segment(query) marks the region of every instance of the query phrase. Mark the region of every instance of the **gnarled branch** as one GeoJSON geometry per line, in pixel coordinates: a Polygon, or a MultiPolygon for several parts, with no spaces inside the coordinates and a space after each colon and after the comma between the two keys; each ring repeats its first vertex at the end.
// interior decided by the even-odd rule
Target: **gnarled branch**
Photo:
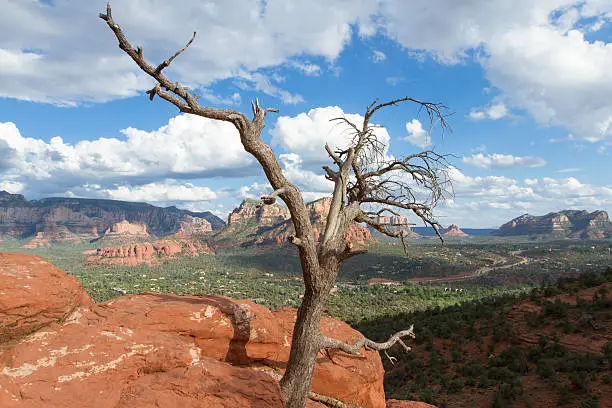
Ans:
{"type": "Polygon", "coordinates": [[[359,355],[361,348],[365,348],[367,350],[373,350],[380,351],[389,349],[397,343],[400,343],[406,351],[411,351],[411,348],[406,345],[401,339],[406,337],[413,339],[415,338],[414,329],[413,324],[409,329],[398,332],[394,334],[385,342],[375,342],[364,337],[353,344],[349,344],[336,339],[330,338],[322,335],[321,344],[321,348],[339,349],[349,354],[355,355],[359,355]]]}
{"type": "Polygon", "coordinates": [[[281,188],[274,190],[271,194],[266,196],[262,196],[261,199],[265,205],[273,205],[276,201],[276,197],[280,195],[281,194],[288,192],[288,187],[281,187],[281,188]]]}
{"type": "MultiPolygon", "coordinates": [[[[195,30],[191,38],[183,48],[179,50],[168,59],[165,60],[156,67],[154,71],[155,74],[159,74],[164,68],[168,67],[173,60],[187,49],[193,42],[195,38],[196,34],[195,30]]],[[[140,46],[140,54],[142,54],[142,49],[140,46]]]]}
{"type": "Polygon", "coordinates": [[[331,408],[361,408],[359,405],[349,404],[334,398],[320,394],[310,391],[308,394],[308,398],[312,400],[323,404],[331,408]]]}
{"type": "Polygon", "coordinates": [[[230,109],[219,109],[198,105],[196,97],[187,91],[187,89],[172,81],[163,74],[162,70],[170,64],[174,58],[182,53],[193,40],[193,37],[187,45],[161,64],[155,67],[145,60],[143,57],[142,47],[135,48],[130,44],[119,25],[113,19],[111,6],[108,2],[106,13],[100,13],[99,17],[105,21],[114,34],[119,43],[119,47],[147,74],[156,80],[157,84],[153,89],[148,92],[150,100],[155,94],[176,106],[183,112],[196,114],[207,118],[229,122],[234,124],[239,131],[248,129],[248,120],[244,115],[237,111],[230,109]],[[167,60],[168,64],[164,64],[167,60]],[[167,91],[162,90],[163,87],[167,91]]]}

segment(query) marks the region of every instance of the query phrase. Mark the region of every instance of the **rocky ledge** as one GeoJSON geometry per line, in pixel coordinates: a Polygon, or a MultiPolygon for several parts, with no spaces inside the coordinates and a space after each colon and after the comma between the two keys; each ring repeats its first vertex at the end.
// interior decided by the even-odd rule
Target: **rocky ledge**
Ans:
{"type": "MultiPolygon", "coordinates": [[[[278,381],[288,359],[296,309],[272,311],[247,300],[239,300],[218,296],[180,296],[150,293],[125,296],[95,305],[78,282],[39,257],[23,254],[0,254],[0,407],[46,407],[136,408],[156,406],[258,408],[283,407],[278,381]]],[[[360,356],[350,356],[338,350],[318,357],[312,388],[314,392],[367,408],[384,408],[383,369],[379,354],[364,350],[360,356]]],[[[343,322],[325,317],[320,325],[324,334],[349,342],[355,341],[362,336],[343,322]]],[[[426,407],[407,402],[389,401],[390,407],[426,407]]],[[[322,407],[319,403],[309,402],[309,407],[322,407]]]]}

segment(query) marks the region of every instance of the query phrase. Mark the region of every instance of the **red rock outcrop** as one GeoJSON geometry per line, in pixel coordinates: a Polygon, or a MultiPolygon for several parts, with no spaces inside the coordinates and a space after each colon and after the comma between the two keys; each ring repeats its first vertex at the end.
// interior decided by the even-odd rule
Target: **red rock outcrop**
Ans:
{"type": "Polygon", "coordinates": [[[377,216],[376,219],[378,223],[387,225],[402,226],[407,226],[411,225],[409,222],[408,217],[404,216],[392,215],[394,216],[377,216]]]}
{"type": "Polygon", "coordinates": [[[183,239],[176,240],[161,240],[157,241],[123,245],[114,247],[98,248],[95,255],[87,257],[87,262],[92,263],[124,265],[129,266],[134,266],[142,264],[153,264],[164,260],[179,254],[196,257],[202,254],[209,254],[213,252],[211,248],[205,243],[183,239]]]}
{"type": "Polygon", "coordinates": [[[34,249],[40,247],[49,247],[55,243],[80,243],[82,238],[71,233],[64,227],[59,227],[39,232],[29,241],[21,246],[21,248],[34,249]]]}
{"type": "Polygon", "coordinates": [[[566,210],[555,213],[551,213],[541,216],[534,216],[529,214],[525,214],[510,221],[501,226],[494,234],[503,236],[512,235],[545,235],[550,234],[554,236],[561,237],[588,239],[604,239],[612,236],[612,224],[606,211],[595,211],[589,214],[587,211],[569,210],[566,210]]]}
{"type": "Polygon", "coordinates": [[[462,237],[468,237],[469,235],[461,230],[456,224],[452,224],[444,231],[443,236],[462,237]]]}
{"type": "MultiPolygon", "coordinates": [[[[274,312],[247,300],[236,300],[219,296],[181,296],[146,293],[125,296],[97,305],[90,305],[88,298],[69,303],[85,305],[72,310],[70,316],[60,313],[46,319],[46,327],[16,342],[0,344],[2,355],[0,362],[0,407],[54,407],[79,406],[97,408],[167,406],[206,407],[283,407],[276,379],[281,374],[288,359],[296,309],[284,309],[274,312]]],[[[383,369],[378,352],[363,350],[360,356],[352,356],[336,350],[317,359],[312,391],[365,407],[384,408],[383,369]]],[[[322,333],[349,342],[356,341],[362,336],[346,324],[331,318],[324,318],[321,323],[322,333]]],[[[21,263],[13,259],[14,286],[19,286],[37,266],[49,268],[48,264],[36,257],[26,256],[27,260],[21,263]]],[[[41,280],[41,284],[54,288],[75,285],[74,279],[58,271],[54,279],[41,280]]],[[[49,290],[41,291],[45,293],[66,303],[66,297],[49,290]]],[[[0,330],[12,330],[13,322],[2,319],[0,330]]],[[[31,299],[34,293],[21,293],[20,298],[31,299]]]]}
{"type": "Polygon", "coordinates": [[[183,220],[179,224],[179,231],[174,236],[181,237],[189,237],[195,235],[207,234],[213,231],[212,223],[203,218],[199,218],[190,216],[185,216],[183,220]]]}
{"type": "MultiPolygon", "coordinates": [[[[307,207],[312,224],[315,237],[317,241],[321,238],[324,232],[327,218],[331,204],[331,197],[327,197],[307,204],[307,207]]],[[[288,237],[294,233],[294,229],[291,220],[289,219],[276,227],[259,234],[255,239],[246,244],[259,244],[274,243],[278,245],[285,245],[288,241],[288,237]]],[[[356,244],[363,245],[372,239],[370,230],[353,221],[345,235],[345,239],[349,242],[356,244]]]]}
{"type": "Polygon", "coordinates": [[[44,259],[37,256],[20,253],[0,253],[0,342],[23,336],[50,324],[62,320],[72,313],[78,306],[88,306],[92,304],[92,300],[77,280],[60,270],[44,259]]]}
{"type": "Polygon", "coordinates": [[[238,208],[234,209],[228,216],[228,226],[242,222],[255,221],[258,225],[265,226],[269,226],[274,225],[289,219],[290,215],[288,209],[285,207],[277,204],[271,205],[265,205],[259,206],[259,201],[245,198],[238,208]]]}
{"type": "Polygon", "coordinates": [[[142,223],[131,223],[128,221],[124,220],[117,223],[113,223],[103,234],[107,236],[116,235],[141,236],[149,236],[146,224],[142,223]]]}

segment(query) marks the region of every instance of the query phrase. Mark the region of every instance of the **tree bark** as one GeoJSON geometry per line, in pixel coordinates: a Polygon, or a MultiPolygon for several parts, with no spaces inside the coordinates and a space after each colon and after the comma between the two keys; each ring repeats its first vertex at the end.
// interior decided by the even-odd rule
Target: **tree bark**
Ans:
{"type": "Polygon", "coordinates": [[[292,343],[286,370],[280,384],[287,408],[304,408],[312,382],[317,355],[321,350],[323,338],[320,325],[326,302],[334,282],[328,278],[330,275],[335,277],[338,271],[334,270],[319,269],[311,274],[317,277],[314,285],[306,285],[304,297],[297,313],[297,317],[293,331],[292,343]]]}
{"type": "Polygon", "coordinates": [[[287,408],[303,408],[310,390],[317,355],[321,349],[321,342],[320,321],[324,310],[327,294],[321,291],[313,292],[307,289],[298,311],[292,339],[292,345],[285,373],[280,383],[281,389],[287,408]]]}

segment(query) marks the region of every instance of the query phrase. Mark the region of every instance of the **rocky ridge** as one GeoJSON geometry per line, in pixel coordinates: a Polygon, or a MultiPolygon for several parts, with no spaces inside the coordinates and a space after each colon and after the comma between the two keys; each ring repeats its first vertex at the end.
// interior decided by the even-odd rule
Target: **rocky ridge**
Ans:
{"type": "Polygon", "coordinates": [[[198,213],[178,209],[174,207],[161,208],[146,204],[112,200],[69,198],[49,198],[29,201],[22,195],[0,191],[0,236],[22,239],[32,237],[34,241],[31,246],[47,245],[56,242],[77,242],[99,238],[113,225],[124,221],[134,224],[146,225],[147,232],[156,236],[164,236],[183,231],[186,235],[195,232],[208,232],[222,228],[225,223],[210,212],[198,213]]]}
{"type": "Polygon", "coordinates": [[[260,205],[259,201],[246,198],[248,199],[243,200],[239,207],[235,208],[229,215],[227,224],[230,226],[237,223],[254,222],[260,226],[269,226],[277,224],[290,218],[289,210],[285,207],[278,204],[268,205],[260,205]]]}
{"type": "MultiPolygon", "coordinates": [[[[294,229],[291,220],[287,219],[271,228],[260,230],[258,234],[245,242],[244,246],[268,244],[284,245],[288,243],[288,237],[294,233],[294,229]]],[[[327,219],[331,204],[331,197],[326,197],[307,204],[307,208],[314,232],[315,240],[318,242],[324,232],[327,219]]],[[[350,226],[345,236],[346,240],[354,244],[363,245],[372,239],[369,229],[355,222],[353,222],[350,226]]]]}
{"type": "Polygon", "coordinates": [[[606,211],[595,211],[591,213],[586,211],[572,210],[565,210],[558,212],[552,212],[542,216],[535,216],[528,214],[522,215],[502,225],[494,234],[502,236],[521,235],[550,235],[556,237],[564,237],[578,239],[604,239],[612,236],[612,224],[606,211]]]}
{"type": "Polygon", "coordinates": [[[179,254],[193,257],[197,257],[201,254],[209,254],[213,253],[212,249],[205,243],[186,239],[179,239],[169,240],[168,239],[149,242],[135,243],[118,246],[99,248],[92,254],[86,258],[87,263],[133,266],[144,264],[151,265],[173,258],[179,254]]]}

